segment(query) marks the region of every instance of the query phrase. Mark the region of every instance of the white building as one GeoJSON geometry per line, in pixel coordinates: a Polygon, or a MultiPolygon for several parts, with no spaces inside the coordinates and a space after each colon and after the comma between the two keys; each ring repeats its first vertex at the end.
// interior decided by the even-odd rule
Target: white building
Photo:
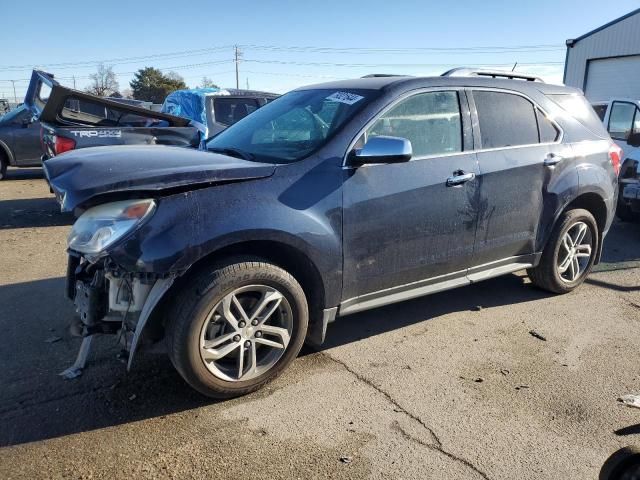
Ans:
{"type": "Polygon", "coordinates": [[[608,101],[611,97],[640,99],[640,8],[577,38],[566,40],[567,48],[564,75],[564,84],[581,88],[590,102],[608,101]]]}

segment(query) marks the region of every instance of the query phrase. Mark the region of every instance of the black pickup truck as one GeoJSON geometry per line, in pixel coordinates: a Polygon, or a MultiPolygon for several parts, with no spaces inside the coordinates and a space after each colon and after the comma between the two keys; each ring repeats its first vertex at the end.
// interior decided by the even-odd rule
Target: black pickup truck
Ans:
{"type": "Polygon", "coordinates": [[[275,98],[277,94],[256,91],[229,89],[201,89],[177,91],[168,96],[160,113],[143,107],[145,102],[129,99],[104,98],[67,88],[59,84],[51,74],[35,70],[32,75],[24,104],[0,119],[0,179],[4,178],[7,166],[25,167],[39,166],[41,162],[66,151],[88,147],[118,145],[167,145],[193,147],[204,147],[204,141],[275,98]]]}
{"type": "Polygon", "coordinates": [[[103,98],[64,87],[51,74],[35,70],[32,74],[24,105],[0,119],[0,179],[4,178],[7,166],[38,166],[42,161],[69,150],[97,146],[120,145],[167,145],[197,147],[201,140],[201,132],[189,119],[155,111],[118,99],[103,98]]]}
{"type": "Polygon", "coordinates": [[[39,116],[42,129],[42,142],[45,160],[65,151],[92,146],[158,144],[196,147],[200,142],[199,128],[192,126],[189,119],[154,111],[138,106],[96,96],[64,87],[54,80],[52,76],[35,70],[24,102],[39,116]]]}

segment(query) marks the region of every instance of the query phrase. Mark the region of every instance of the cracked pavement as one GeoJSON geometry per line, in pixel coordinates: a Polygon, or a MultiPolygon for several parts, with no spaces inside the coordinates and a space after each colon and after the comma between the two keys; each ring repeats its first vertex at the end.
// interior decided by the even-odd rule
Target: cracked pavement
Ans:
{"type": "Polygon", "coordinates": [[[580,289],[566,296],[553,296],[532,288],[523,272],[415,300],[345,317],[329,326],[327,343],[320,351],[305,349],[289,370],[263,390],[240,399],[217,403],[202,397],[185,385],[164,355],[141,355],[130,374],[116,357],[119,351],[112,337],[99,338],[83,377],[69,381],[56,376],[74,360],[80,341],[69,336],[66,326],[74,310],[64,297],[65,241],[71,217],[59,214],[39,170],[10,171],[10,180],[0,182],[0,306],[1,345],[0,359],[0,478],[226,478],[521,479],[596,478],[605,459],[621,446],[640,444],[640,411],[622,406],[615,399],[626,393],[640,392],[637,339],[640,332],[640,225],[615,223],[605,245],[604,260],[580,289]],[[545,337],[545,342],[528,334],[532,329],[545,337]],[[56,335],[61,341],[45,342],[56,335]]]}

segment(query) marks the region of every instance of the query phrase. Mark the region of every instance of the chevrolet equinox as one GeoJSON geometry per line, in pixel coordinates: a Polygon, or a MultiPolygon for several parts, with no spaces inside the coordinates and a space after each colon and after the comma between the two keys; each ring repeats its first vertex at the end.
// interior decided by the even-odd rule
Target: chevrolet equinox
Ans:
{"type": "Polygon", "coordinates": [[[164,345],[174,366],[191,386],[210,397],[226,398],[251,392],[274,378],[293,361],[305,341],[317,345],[324,341],[327,324],[342,316],[526,269],[534,286],[559,294],[578,288],[600,257],[603,241],[614,217],[620,152],[579,90],[547,84],[532,78],[501,78],[501,74],[455,72],[432,78],[381,76],[304,87],[285,94],[209,140],[205,151],[169,146],[97,147],[66,153],[44,163],[46,177],[62,208],[78,217],[69,234],[67,293],[79,314],[71,329],[84,338],[75,364],[63,374],[72,376],[80,373],[93,338],[100,334],[118,334],[132,362],[136,350],[164,345]]]}

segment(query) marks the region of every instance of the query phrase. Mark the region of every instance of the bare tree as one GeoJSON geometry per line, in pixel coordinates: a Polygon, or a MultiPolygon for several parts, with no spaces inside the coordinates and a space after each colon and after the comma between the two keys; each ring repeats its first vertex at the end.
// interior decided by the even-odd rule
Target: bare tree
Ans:
{"type": "Polygon", "coordinates": [[[119,91],[119,86],[116,75],[111,66],[106,66],[100,63],[96,73],[89,76],[91,80],[90,86],[86,88],[86,91],[94,95],[103,97],[110,96],[119,91]]]}
{"type": "Polygon", "coordinates": [[[206,76],[204,76],[198,88],[219,88],[217,84],[214,83],[211,79],[206,76]]]}

